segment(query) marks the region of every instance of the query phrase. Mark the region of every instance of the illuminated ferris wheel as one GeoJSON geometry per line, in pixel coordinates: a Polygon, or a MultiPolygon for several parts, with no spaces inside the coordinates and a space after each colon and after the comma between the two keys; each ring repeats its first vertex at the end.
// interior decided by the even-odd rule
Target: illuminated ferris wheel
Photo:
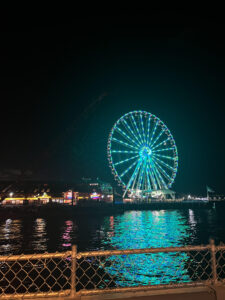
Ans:
{"type": "Polygon", "coordinates": [[[150,195],[154,191],[165,190],[169,189],[174,181],[177,172],[178,162],[178,157],[177,148],[173,137],[166,125],[157,117],[150,113],[143,111],[132,111],[121,117],[114,125],[110,133],[108,141],[108,158],[110,166],[115,178],[124,189],[124,197],[127,192],[132,197],[142,197],[150,195]]]}

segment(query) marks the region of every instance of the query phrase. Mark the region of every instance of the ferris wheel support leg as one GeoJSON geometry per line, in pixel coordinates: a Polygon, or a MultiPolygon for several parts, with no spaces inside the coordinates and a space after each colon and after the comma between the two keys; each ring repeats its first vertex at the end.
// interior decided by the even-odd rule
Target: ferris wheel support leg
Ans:
{"type": "Polygon", "coordinates": [[[123,199],[124,198],[127,192],[127,189],[126,189],[123,195],[123,199]]]}

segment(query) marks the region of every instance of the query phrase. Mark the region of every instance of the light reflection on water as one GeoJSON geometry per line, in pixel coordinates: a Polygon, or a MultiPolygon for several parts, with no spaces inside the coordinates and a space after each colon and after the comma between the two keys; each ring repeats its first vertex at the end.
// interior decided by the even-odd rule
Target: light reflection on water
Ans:
{"type": "Polygon", "coordinates": [[[73,221],[69,220],[67,221],[65,221],[65,225],[63,229],[62,240],[62,247],[67,248],[71,248],[72,244],[72,235],[71,235],[73,231],[73,221]]]}
{"type": "Polygon", "coordinates": [[[225,242],[225,222],[223,210],[203,209],[187,209],[185,210],[166,210],[144,211],[130,211],[120,214],[116,214],[109,216],[94,216],[89,215],[71,218],[63,217],[50,217],[34,218],[31,216],[25,216],[19,219],[14,218],[10,219],[0,220],[0,254],[9,254],[43,252],[47,251],[51,252],[69,250],[72,244],[76,244],[79,251],[138,248],[180,246],[190,244],[207,244],[210,237],[214,238],[219,242],[225,242]]]}
{"type": "Polygon", "coordinates": [[[43,252],[47,251],[47,243],[46,245],[47,240],[46,225],[46,221],[42,218],[37,218],[34,223],[34,230],[32,246],[33,246],[34,252],[43,252]]]}
{"type": "Polygon", "coordinates": [[[158,211],[136,211],[126,212],[122,215],[118,215],[114,217],[106,218],[101,230],[106,231],[109,226],[108,238],[102,242],[109,247],[105,248],[126,249],[131,249],[155,247],[167,247],[183,245],[183,241],[189,237],[189,233],[188,230],[190,226],[179,212],[178,210],[169,211],[162,210],[158,211]],[[107,226],[107,222],[111,223],[107,226]]]}
{"type": "Polygon", "coordinates": [[[8,219],[1,222],[0,229],[0,253],[3,254],[11,254],[17,252],[17,249],[21,247],[22,243],[21,224],[21,220],[16,220],[8,219]]]}
{"type": "MultiPolygon", "coordinates": [[[[116,216],[104,221],[109,221],[109,225],[110,231],[108,235],[108,239],[104,241],[106,245],[108,244],[110,248],[121,249],[134,249],[141,248],[182,246],[189,235],[188,231],[189,225],[178,211],[169,211],[162,210],[158,211],[147,211],[141,212],[139,211],[127,212],[122,215],[116,216]]],[[[123,280],[117,278],[117,283],[121,286],[143,284],[145,285],[150,284],[168,283],[172,280],[177,282],[179,281],[186,282],[190,281],[186,264],[189,258],[186,253],[159,253],[155,254],[139,254],[108,257],[105,268],[111,276],[115,276],[120,269],[123,274],[123,280]]]]}

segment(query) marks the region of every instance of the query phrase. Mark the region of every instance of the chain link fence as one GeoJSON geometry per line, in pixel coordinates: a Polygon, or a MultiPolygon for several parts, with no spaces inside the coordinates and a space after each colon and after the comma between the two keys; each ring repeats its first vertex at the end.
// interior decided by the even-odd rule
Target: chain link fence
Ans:
{"type": "Polygon", "coordinates": [[[225,245],[216,246],[212,240],[209,246],[195,246],[125,250],[83,252],[77,253],[74,245],[71,251],[60,253],[49,253],[29,255],[7,256],[0,256],[0,298],[10,299],[22,297],[35,297],[64,296],[73,297],[77,294],[82,295],[120,291],[166,288],[205,285],[225,284],[225,245]]]}
{"type": "Polygon", "coordinates": [[[225,245],[220,245],[214,248],[216,253],[215,257],[216,265],[216,272],[215,279],[216,283],[223,284],[225,284],[225,245]]]}
{"type": "Polygon", "coordinates": [[[39,296],[43,294],[47,296],[69,295],[71,288],[71,251],[61,253],[49,253],[29,255],[5,256],[0,256],[0,298],[5,298],[12,299],[13,297],[18,298],[22,295],[24,297],[33,295],[39,296]]]}
{"type": "Polygon", "coordinates": [[[210,251],[207,249],[185,251],[181,249],[181,251],[170,249],[170,252],[163,252],[168,249],[162,249],[157,252],[149,253],[150,249],[146,249],[146,253],[138,250],[130,252],[106,254],[97,253],[94,255],[86,253],[79,256],[77,270],[77,290],[104,289],[145,286],[151,286],[171,284],[211,281],[212,277],[212,268],[210,264],[210,251]]]}

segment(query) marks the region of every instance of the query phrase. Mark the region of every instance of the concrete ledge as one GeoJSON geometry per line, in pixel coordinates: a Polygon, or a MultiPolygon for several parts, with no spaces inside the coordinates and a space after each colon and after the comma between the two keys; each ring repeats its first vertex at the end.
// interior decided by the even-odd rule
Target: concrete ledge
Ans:
{"type": "Polygon", "coordinates": [[[215,286],[214,289],[216,293],[217,298],[215,299],[220,300],[225,300],[225,286],[215,286]]]}
{"type": "MultiPolygon", "coordinates": [[[[126,292],[122,293],[120,292],[116,293],[112,293],[89,295],[80,295],[74,299],[87,300],[95,300],[116,299],[141,300],[148,300],[146,299],[153,300],[176,300],[180,299],[185,300],[221,300],[216,295],[216,291],[209,286],[202,286],[200,287],[176,288],[167,289],[153,290],[147,290],[132,292],[126,292]]],[[[225,300],[225,297],[221,299],[225,300]]]]}
{"type": "MultiPolygon", "coordinates": [[[[70,296],[50,297],[44,298],[46,300],[52,300],[56,299],[61,300],[67,300],[71,299],[76,300],[111,300],[115,299],[120,300],[124,299],[131,300],[191,300],[225,300],[225,286],[201,286],[197,287],[173,288],[165,289],[136,291],[128,292],[118,292],[101,294],[87,295],[81,295],[79,292],[76,297],[71,298],[70,296]]],[[[28,298],[30,299],[43,300],[43,298],[35,298],[28,298]]]]}

